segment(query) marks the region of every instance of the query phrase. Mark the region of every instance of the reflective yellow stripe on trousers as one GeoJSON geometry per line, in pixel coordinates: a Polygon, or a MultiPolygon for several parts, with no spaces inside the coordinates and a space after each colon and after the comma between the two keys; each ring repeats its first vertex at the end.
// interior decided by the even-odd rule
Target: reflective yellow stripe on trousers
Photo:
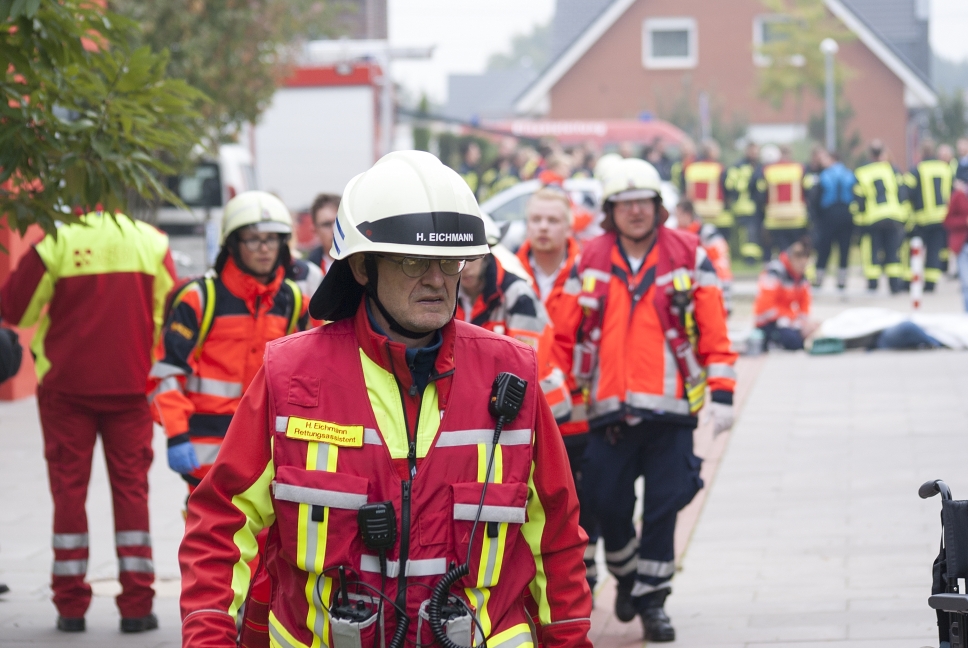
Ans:
{"type": "MultiPolygon", "coordinates": [[[[508,523],[498,523],[498,536],[492,539],[487,531],[487,523],[479,524],[477,533],[482,536],[482,547],[476,585],[472,588],[465,588],[465,593],[477,611],[480,627],[475,626],[475,634],[483,631],[485,638],[491,634],[492,622],[488,614],[487,605],[490,595],[489,588],[496,584],[499,579],[502,566],[508,528],[508,523]]],[[[503,454],[501,444],[494,447],[494,459],[489,482],[494,483],[503,483],[503,454]]],[[[484,483],[485,479],[490,445],[482,442],[478,447],[478,482],[484,483]]],[[[473,642],[478,643],[484,639],[478,636],[473,642]]]]}
{"type": "MultiPolygon", "coordinates": [[[[299,507],[297,557],[297,566],[309,573],[306,585],[305,592],[308,605],[307,626],[313,633],[312,648],[327,646],[329,619],[325,610],[326,604],[331,598],[333,583],[332,578],[315,575],[322,573],[326,549],[328,527],[331,516],[325,515],[323,521],[318,523],[312,520],[312,504],[301,503],[299,507]]],[[[337,464],[338,446],[322,443],[311,443],[307,451],[307,470],[320,470],[328,472],[335,472],[337,464]]]]}

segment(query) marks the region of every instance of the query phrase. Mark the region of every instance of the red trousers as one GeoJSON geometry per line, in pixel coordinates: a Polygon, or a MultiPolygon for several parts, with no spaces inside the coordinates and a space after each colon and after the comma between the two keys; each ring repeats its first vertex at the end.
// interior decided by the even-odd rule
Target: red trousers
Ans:
{"type": "Polygon", "coordinates": [[[149,530],[148,494],[148,470],[152,461],[152,421],[145,395],[81,396],[40,388],[37,393],[54,511],[52,544],[54,553],[52,576],[53,601],[60,615],[66,617],[83,617],[89,606],[93,590],[85,580],[88,555],[88,526],[85,508],[96,437],[101,436],[112,493],[116,546],[122,590],[116,601],[123,618],[134,618],[147,615],[152,611],[154,573],[149,530]]]}

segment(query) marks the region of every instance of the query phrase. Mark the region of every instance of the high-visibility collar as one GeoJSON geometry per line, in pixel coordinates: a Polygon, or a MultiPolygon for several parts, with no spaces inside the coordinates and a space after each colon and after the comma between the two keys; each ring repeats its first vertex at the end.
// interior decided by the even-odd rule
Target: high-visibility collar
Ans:
{"type": "Polygon", "coordinates": [[[253,276],[242,271],[230,256],[218,277],[231,293],[244,301],[249,311],[255,314],[256,310],[256,300],[259,300],[259,309],[266,310],[271,307],[274,298],[281,286],[285,277],[285,270],[281,266],[276,269],[274,278],[267,284],[263,284],[253,276]]]}
{"type": "Polygon", "coordinates": [[[779,254],[779,259],[783,264],[785,268],[788,275],[796,282],[800,281],[803,275],[795,272],[792,268],[788,253],[784,251],[779,254]]]}

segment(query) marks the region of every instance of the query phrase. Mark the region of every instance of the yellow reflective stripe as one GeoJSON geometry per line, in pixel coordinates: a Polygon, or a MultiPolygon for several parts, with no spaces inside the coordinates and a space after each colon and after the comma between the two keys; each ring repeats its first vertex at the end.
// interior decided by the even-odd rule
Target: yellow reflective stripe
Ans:
{"type": "Polygon", "coordinates": [[[234,597],[227,613],[235,618],[249,590],[250,572],[248,563],[254,558],[258,550],[256,536],[262,529],[271,525],[276,519],[270,496],[270,484],[275,475],[273,462],[270,461],[261,475],[251,487],[231,498],[232,505],[246,516],[246,523],[233,535],[233,541],[240,551],[240,557],[233,567],[232,586],[234,597]]]}
{"type": "Polygon", "coordinates": [[[214,281],[212,277],[206,276],[204,279],[204,295],[203,314],[195,344],[195,354],[196,360],[200,359],[202,352],[204,342],[211,329],[213,323],[216,297],[214,281]]]}
{"type": "Polygon", "coordinates": [[[271,648],[309,648],[304,644],[296,640],[277,618],[270,609],[269,616],[269,638],[271,648]]]}
{"type": "MultiPolygon", "coordinates": [[[[402,459],[407,457],[409,440],[407,434],[407,426],[399,387],[394,376],[370,359],[361,348],[360,355],[362,368],[369,398],[377,423],[393,459],[402,459]]],[[[422,458],[427,455],[439,428],[440,418],[437,389],[435,383],[429,383],[423,393],[417,429],[417,457],[422,458]]]]}
{"type": "Polygon", "coordinates": [[[19,327],[29,327],[39,320],[44,306],[49,302],[53,295],[54,287],[54,280],[48,270],[41,278],[21,319],[16,322],[7,322],[19,327]]]}
{"type": "MultiPolygon", "coordinates": [[[[329,601],[332,593],[333,578],[318,576],[322,573],[326,553],[330,515],[327,507],[323,521],[319,523],[312,521],[312,505],[301,503],[299,507],[297,545],[297,566],[308,573],[305,591],[308,604],[308,610],[306,623],[313,636],[312,647],[317,648],[321,645],[329,646],[325,639],[329,634],[329,619],[324,601],[329,601]]],[[[311,443],[307,449],[306,470],[336,471],[339,446],[323,443],[311,443]]]]}
{"type": "Polygon", "coordinates": [[[547,577],[543,563],[541,543],[546,523],[546,514],[533,480],[534,476],[534,463],[532,462],[528,485],[529,495],[527,506],[527,520],[521,529],[522,534],[529,546],[534,557],[536,574],[529,586],[531,593],[538,606],[539,619],[542,625],[550,624],[552,620],[550,607],[547,594],[547,577]]]}
{"type": "Polygon", "coordinates": [[[302,308],[302,302],[303,296],[301,291],[297,284],[292,280],[287,278],[283,281],[288,285],[293,294],[294,299],[293,312],[290,317],[289,324],[287,330],[287,334],[291,334],[296,331],[302,308]]]}
{"type": "Polygon", "coordinates": [[[527,646],[533,646],[533,638],[530,628],[525,622],[514,626],[488,639],[488,644],[489,648],[524,648],[527,646]]]}
{"type": "Polygon", "coordinates": [[[49,359],[46,355],[45,344],[46,335],[50,327],[50,320],[49,315],[45,314],[41,320],[31,342],[30,348],[35,358],[35,368],[38,384],[42,384],[44,376],[50,369],[52,365],[49,359]]]}
{"type": "MultiPolygon", "coordinates": [[[[465,588],[465,594],[476,610],[481,629],[475,628],[475,632],[483,631],[484,637],[488,637],[492,629],[492,624],[487,611],[487,606],[490,596],[490,592],[488,588],[465,588]]],[[[476,637],[475,642],[483,641],[483,637],[476,637]]]]}

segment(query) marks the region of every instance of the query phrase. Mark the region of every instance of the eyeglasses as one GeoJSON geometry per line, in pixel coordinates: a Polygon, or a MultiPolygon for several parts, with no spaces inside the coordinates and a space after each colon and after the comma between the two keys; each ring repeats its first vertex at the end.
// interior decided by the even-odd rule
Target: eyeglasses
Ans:
{"type": "Polygon", "coordinates": [[[239,239],[240,244],[244,245],[246,249],[252,252],[258,251],[263,245],[270,251],[278,250],[281,243],[281,238],[277,235],[270,235],[269,237],[263,238],[259,237],[239,239]]]}
{"type": "Polygon", "coordinates": [[[644,211],[647,208],[648,204],[653,202],[654,198],[644,198],[640,199],[623,201],[618,201],[614,203],[614,207],[615,211],[631,212],[635,206],[644,211]]]}
{"type": "Polygon", "coordinates": [[[429,269],[432,261],[436,261],[444,275],[456,276],[463,270],[467,263],[467,259],[434,259],[423,257],[395,257],[383,255],[375,255],[400,266],[404,274],[411,278],[421,278],[429,269]]]}

